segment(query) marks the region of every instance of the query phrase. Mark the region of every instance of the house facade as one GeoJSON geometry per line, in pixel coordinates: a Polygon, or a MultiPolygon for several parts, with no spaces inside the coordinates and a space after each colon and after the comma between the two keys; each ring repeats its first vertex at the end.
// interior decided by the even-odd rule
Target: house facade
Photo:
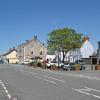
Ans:
{"type": "Polygon", "coordinates": [[[17,54],[17,52],[15,48],[14,48],[12,49],[11,49],[6,53],[2,55],[2,58],[5,63],[14,64],[18,63],[17,54]]]}
{"type": "MultiPolygon", "coordinates": [[[[90,56],[92,56],[93,55],[95,51],[93,45],[90,43],[89,38],[88,36],[84,36],[83,40],[83,44],[82,44],[81,48],[78,49],[77,47],[74,51],[70,51],[67,53],[65,58],[64,61],[71,62],[72,62],[72,63],[77,61],[78,60],[83,60],[81,59],[85,60],[85,58],[87,62],[88,61],[90,56]]],[[[63,56],[62,52],[56,52],[56,59],[57,63],[59,58],[60,63],[62,61],[63,57],[63,56]]]]}
{"type": "Polygon", "coordinates": [[[27,61],[29,62],[35,59],[36,58],[40,58],[41,61],[46,60],[47,50],[47,49],[44,44],[39,41],[37,37],[38,36],[34,36],[34,38],[30,40],[27,40],[25,44],[24,42],[23,44],[18,46],[17,51],[17,56],[19,60],[19,63],[23,63],[27,61]]]}
{"type": "MultiPolygon", "coordinates": [[[[81,60],[82,57],[80,49],[75,49],[74,51],[70,51],[67,53],[65,58],[64,61],[73,63],[74,62],[78,61],[76,60],[81,60]]],[[[56,55],[56,59],[57,63],[59,59],[59,62],[62,62],[63,60],[63,53],[61,52],[57,52],[56,55]]]]}
{"type": "Polygon", "coordinates": [[[24,63],[24,44],[22,44],[18,46],[17,51],[17,57],[19,61],[20,64],[24,63]]]}
{"type": "Polygon", "coordinates": [[[89,58],[91,56],[92,56],[95,51],[95,50],[92,44],[90,43],[89,38],[88,36],[84,36],[83,41],[82,47],[80,48],[83,60],[84,59],[89,58]]]}

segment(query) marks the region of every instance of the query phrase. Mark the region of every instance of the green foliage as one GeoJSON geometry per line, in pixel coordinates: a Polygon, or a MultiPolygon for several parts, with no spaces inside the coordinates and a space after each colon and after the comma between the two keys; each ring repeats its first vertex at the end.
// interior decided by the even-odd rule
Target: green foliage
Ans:
{"type": "Polygon", "coordinates": [[[35,62],[31,62],[27,65],[32,66],[36,65],[35,64],[35,62]]]}
{"type": "Polygon", "coordinates": [[[42,67],[42,63],[38,62],[40,63],[37,63],[37,67],[42,67]]]}
{"type": "Polygon", "coordinates": [[[48,36],[48,49],[51,51],[57,51],[58,49],[62,51],[63,53],[64,51],[63,55],[64,54],[63,56],[65,57],[66,53],[71,50],[75,50],[76,48],[80,48],[81,46],[81,40],[82,34],[78,33],[75,33],[77,32],[73,29],[68,28],[64,28],[62,29],[58,29],[51,32],[48,36]]]}

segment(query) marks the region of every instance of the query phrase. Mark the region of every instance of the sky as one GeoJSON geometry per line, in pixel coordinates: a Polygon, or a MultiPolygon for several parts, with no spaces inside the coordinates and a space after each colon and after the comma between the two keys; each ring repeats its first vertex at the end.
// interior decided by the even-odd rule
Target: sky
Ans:
{"type": "Polygon", "coordinates": [[[88,35],[90,37],[90,41],[96,49],[97,47],[97,43],[100,39],[100,0],[0,0],[0,53],[2,53],[7,52],[10,48],[15,47],[16,47],[20,44],[24,43],[26,40],[34,38],[32,37],[36,35],[37,35],[41,42],[45,43],[46,44],[47,39],[47,35],[52,31],[56,29],[67,27],[72,28],[76,30],[76,32],[83,33],[84,35],[88,35]]]}

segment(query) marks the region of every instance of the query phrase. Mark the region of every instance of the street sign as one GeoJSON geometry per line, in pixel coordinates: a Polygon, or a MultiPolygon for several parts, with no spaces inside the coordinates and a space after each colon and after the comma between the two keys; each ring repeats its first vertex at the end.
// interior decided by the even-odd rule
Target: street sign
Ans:
{"type": "Polygon", "coordinates": [[[95,65],[97,64],[97,58],[96,57],[94,58],[93,56],[92,60],[92,64],[95,65]]]}

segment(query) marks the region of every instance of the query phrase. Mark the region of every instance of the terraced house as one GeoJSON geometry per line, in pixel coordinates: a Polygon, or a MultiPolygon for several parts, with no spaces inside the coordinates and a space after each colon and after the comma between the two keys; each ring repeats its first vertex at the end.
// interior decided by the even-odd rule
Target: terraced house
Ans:
{"type": "Polygon", "coordinates": [[[17,51],[17,55],[19,62],[20,63],[24,63],[29,62],[35,59],[35,58],[39,58],[41,61],[46,60],[47,50],[46,46],[38,40],[37,36],[33,36],[35,37],[30,40],[28,40],[24,43],[18,46],[17,51]]]}
{"type": "Polygon", "coordinates": [[[12,48],[7,52],[5,54],[1,55],[1,57],[4,63],[14,64],[18,63],[17,54],[17,52],[14,46],[13,48],[12,48]]]}

